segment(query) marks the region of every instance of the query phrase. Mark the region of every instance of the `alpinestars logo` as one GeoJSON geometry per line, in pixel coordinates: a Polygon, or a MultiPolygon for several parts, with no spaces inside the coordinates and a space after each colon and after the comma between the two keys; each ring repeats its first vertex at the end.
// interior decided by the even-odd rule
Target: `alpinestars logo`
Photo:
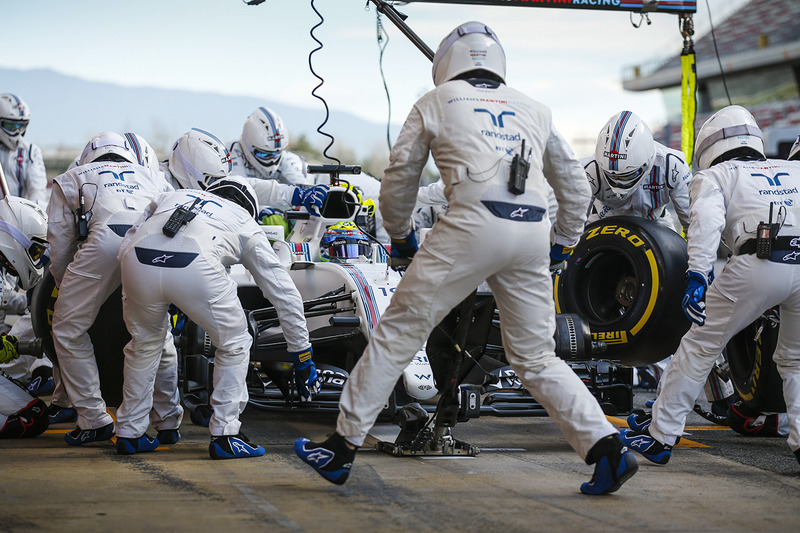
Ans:
{"type": "Polygon", "coordinates": [[[174,255],[170,255],[164,254],[160,256],[153,258],[151,262],[154,264],[159,263],[166,264],[167,260],[174,257],[174,255]]]}
{"type": "Polygon", "coordinates": [[[529,209],[520,207],[512,212],[508,215],[512,218],[520,218],[524,217],[525,213],[529,211],[529,209]]]}
{"type": "Polygon", "coordinates": [[[324,449],[320,449],[311,453],[306,456],[307,461],[315,463],[319,466],[323,467],[329,463],[333,459],[334,455],[329,451],[324,449]]]}
{"type": "Polygon", "coordinates": [[[238,439],[230,439],[230,444],[233,451],[245,454],[249,453],[248,447],[246,446],[244,442],[238,439]]]}
{"type": "Polygon", "coordinates": [[[634,449],[638,449],[643,450],[648,448],[652,443],[651,439],[647,437],[637,437],[630,441],[630,446],[634,448],[634,449]]]}

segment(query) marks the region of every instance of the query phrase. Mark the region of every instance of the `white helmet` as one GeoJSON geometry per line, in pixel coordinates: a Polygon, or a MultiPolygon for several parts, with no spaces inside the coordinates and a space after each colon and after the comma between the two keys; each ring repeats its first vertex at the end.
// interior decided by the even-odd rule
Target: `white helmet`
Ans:
{"type": "Polygon", "coordinates": [[[0,95],[0,142],[11,150],[16,148],[25,132],[30,119],[30,114],[28,106],[19,98],[13,94],[9,93],[4,93],[0,95]]]}
{"type": "Polygon", "coordinates": [[[211,193],[231,201],[242,207],[255,219],[258,212],[258,205],[256,192],[246,179],[238,176],[229,176],[212,183],[206,190],[211,193]]]}
{"type": "Polygon", "coordinates": [[[147,168],[156,175],[160,172],[158,159],[157,155],[151,145],[141,136],[135,133],[127,132],[123,135],[135,156],[138,164],[147,168]]]}
{"type": "Polygon", "coordinates": [[[623,111],[611,117],[603,127],[598,137],[595,153],[595,158],[605,179],[612,191],[621,198],[625,198],[631,194],[639,182],[651,169],[655,155],[655,145],[652,134],[648,126],[635,114],[629,111],[623,111]]]}
{"type": "Polygon", "coordinates": [[[210,133],[197,128],[192,128],[175,142],[173,149],[168,161],[169,170],[182,187],[188,189],[204,189],[214,181],[229,175],[232,165],[230,153],[222,141],[210,133]]]}
{"type": "Polygon", "coordinates": [[[489,27],[482,23],[473,21],[462,24],[456,28],[442,40],[434,56],[432,70],[434,84],[438,86],[466,72],[479,69],[489,71],[505,80],[506,74],[506,59],[504,51],[496,35],[489,27]]]}
{"type": "Polygon", "coordinates": [[[266,169],[269,177],[275,172],[280,161],[283,151],[288,144],[289,140],[288,134],[280,117],[268,108],[260,107],[249,115],[245,122],[242,133],[241,142],[245,157],[250,164],[257,168],[262,167],[266,169]]]}
{"type": "Polygon", "coordinates": [[[12,196],[7,196],[0,201],[0,259],[8,271],[17,275],[21,287],[26,290],[35,286],[43,277],[44,266],[47,261],[45,257],[47,250],[47,218],[45,212],[36,204],[26,199],[12,196]]]}
{"type": "Polygon", "coordinates": [[[800,160],[800,136],[798,136],[791,148],[788,155],[787,160],[800,160]]]}
{"type": "MultiPolygon", "coordinates": [[[[751,113],[743,107],[736,105],[731,105],[719,110],[704,123],[698,132],[695,143],[695,152],[696,170],[703,170],[709,168],[722,156],[729,152],[743,149],[744,155],[751,154],[764,158],[764,151],[763,134],[751,113]]],[[[732,157],[737,156],[731,153],[732,157]]]]}
{"type": "Polygon", "coordinates": [[[83,165],[91,163],[98,160],[105,160],[118,161],[122,160],[132,163],[138,163],[136,155],[131,150],[131,146],[124,137],[112,131],[105,131],[92,138],[87,144],[83,150],[78,160],[78,165],[83,165]]]}

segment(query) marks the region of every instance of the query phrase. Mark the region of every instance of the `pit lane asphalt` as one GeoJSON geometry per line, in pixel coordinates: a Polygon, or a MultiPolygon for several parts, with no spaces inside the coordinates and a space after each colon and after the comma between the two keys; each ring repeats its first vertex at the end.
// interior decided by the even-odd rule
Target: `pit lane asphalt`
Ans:
{"type": "MultiPolygon", "coordinates": [[[[335,413],[267,412],[248,407],[242,418],[244,433],[268,450],[263,458],[221,461],[208,459],[208,430],[183,421],[181,442],[147,454],[120,457],[110,441],[78,447],[67,447],[62,437],[72,424],[55,425],[39,438],[23,440],[0,440],[0,531],[108,531],[131,532],[192,531],[424,532],[433,531],[561,532],[570,531],[798,531],[800,527],[800,468],[783,439],[749,438],[712,425],[694,414],[688,420],[684,444],[697,443],[698,447],[677,446],[668,465],[657,466],[638,456],[640,471],[613,495],[594,497],[579,494],[580,484],[591,477],[593,468],[580,461],[549,418],[483,417],[456,425],[454,435],[482,449],[478,457],[443,458],[395,457],[363,448],[357,455],[350,480],[342,487],[328,483],[295,458],[291,443],[300,436],[320,439],[333,428],[335,413]]],[[[392,440],[399,428],[380,422],[371,433],[380,439],[392,440]]],[[[653,392],[636,389],[636,405],[654,396],[653,392]]]]}

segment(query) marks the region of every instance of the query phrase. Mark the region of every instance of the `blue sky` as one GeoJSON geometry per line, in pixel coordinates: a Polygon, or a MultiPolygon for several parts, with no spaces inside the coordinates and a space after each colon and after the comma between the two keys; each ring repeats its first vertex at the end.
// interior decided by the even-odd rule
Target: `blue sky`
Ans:
{"type": "MultiPolygon", "coordinates": [[[[4,41],[11,46],[0,58],[0,67],[23,69],[48,68],[85,79],[134,86],[147,86],[253,96],[319,110],[324,117],[323,105],[310,94],[319,81],[310,73],[308,55],[317,46],[308,33],[319,21],[310,0],[268,0],[255,7],[238,0],[138,0],[132,3],[97,0],[31,0],[17,3],[5,13],[15,21],[4,28],[4,41]]],[[[675,14],[650,14],[651,25],[631,26],[640,16],[616,12],[515,7],[473,7],[444,4],[409,4],[397,8],[408,16],[407,23],[434,50],[445,34],[461,22],[479,19],[494,28],[508,54],[508,83],[552,107],[556,124],[572,142],[594,138],[606,119],[623,108],[631,109],[655,126],[664,121],[664,109],[658,92],[632,93],[623,91],[620,80],[623,67],[678,53],[682,43],[675,14]]],[[[333,113],[342,109],[377,123],[386,123],[388,106],[379,71],[375,7],[364,0],[315,0],[314,5],[326,20],[314,33],[324,46],[311,59],[315,71],[326,80],[317,93],[324,97],[333,113]]],[[[391,97],[392,123],[401,124],[414,101],[432,87],[429,61],[386,18],[382,18],[390,39],[382,62],[391,97]]],[[[708,0],[715,23],[748,0],[708,0]]],[[[706,1],[700,0],[694,24],[699,35],[709,28],[706,1]]]]}

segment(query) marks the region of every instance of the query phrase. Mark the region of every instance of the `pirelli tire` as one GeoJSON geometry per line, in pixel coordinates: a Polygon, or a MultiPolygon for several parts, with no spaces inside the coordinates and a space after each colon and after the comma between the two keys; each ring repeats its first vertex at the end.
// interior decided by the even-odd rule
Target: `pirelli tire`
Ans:
{"type": "Polygon", "coordinates": [[[636,217],[622,216],[605,219],[588,225],[563,271],[555,276],[554,284],[557,313],[576,313],[588,323],[594,340],[606,343],[607,348],[601,358],[620,361],[623,365],[640,366],[654,363],[674,353],[682,337],[691,325],[681,309],[681,300],[685,290],[685,276],[688,260],[686,242],[679,234],[654,222],[636,217]]]}
{"type": "MultiPolygon", "coordinates": [[[[94,347],[96,361],[100,378],[100,385],[103,397],[108,407],[117,407],[121,404],[124,362],[123,349],[131,337],[126,328],[122,315],[121,288],[118,288],[106,301],[101,308],[97,318],[89,331],[90,338],[94,347]]],[[[35,288],[32,294],[30,307],[32,324],[36,337],[42,339],[42,347],[46,356],[57,366],[58,360],[54,346],[52,334],[52,320],[55,303],[58,297],[58,293],[53,276],[48,269],[43,279],[35,288]]]]}
{"type": "Polygon", "coordinates": [[[753,409],[768,412],[786,412],[786,407],[783,392],[783,382],[772,356],[776,347],[779,326],[762,316],[732,338],[726,346],[725,354],[734,388],[747,406],[753,409]]]}

